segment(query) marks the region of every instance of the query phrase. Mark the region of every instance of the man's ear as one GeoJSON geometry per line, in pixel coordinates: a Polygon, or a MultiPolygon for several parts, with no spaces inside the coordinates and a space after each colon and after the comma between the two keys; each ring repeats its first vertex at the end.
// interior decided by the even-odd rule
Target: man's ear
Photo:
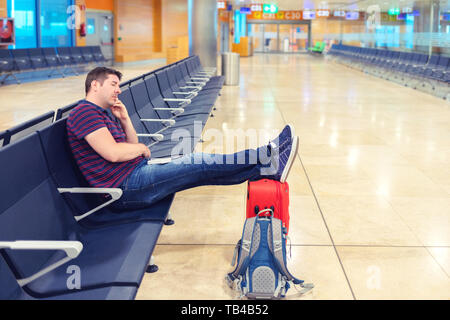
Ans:
{"type": "Polygon", "coordinates": [[[99,82],[97,80],[93,80],[91,83],[91,88],[94,89],[95,92],[98,87],[99,82]]]}

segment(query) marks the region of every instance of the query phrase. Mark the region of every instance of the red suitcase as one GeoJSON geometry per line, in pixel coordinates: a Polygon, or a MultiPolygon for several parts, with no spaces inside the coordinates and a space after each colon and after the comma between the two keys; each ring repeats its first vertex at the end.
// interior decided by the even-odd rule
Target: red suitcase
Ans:
{"type": "Polygon", "coordinates": [[[261,210],[268,209],[272,209],[274,212],[274,217],[282,220],[283,224],[288,234],[289,230],[289,186],[287,182],[281,183],[278,181],[266,179],[263,179],[258,181],[252,181],[248,183],[247,204],[247,218],[255,217],[261,210]]]}

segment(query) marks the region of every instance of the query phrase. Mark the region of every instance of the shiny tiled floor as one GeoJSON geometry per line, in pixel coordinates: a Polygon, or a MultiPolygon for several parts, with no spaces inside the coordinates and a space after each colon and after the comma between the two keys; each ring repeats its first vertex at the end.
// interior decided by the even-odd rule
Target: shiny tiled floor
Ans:
{"type": "MultiPolygon", "coordinates": [[[[295,290],[289,291],[290,299],[450,299],[450,170],[450,117],[449,104],[435,97],[348,69],[344,66],[306,55],[256,55],[241,59],[241,86],[225,87],[216,105],[215,117],[210,119],[204,131],[204,143],[197,146],[197,151],[227,153],[263,144],[276,135],[286,123],[291,123],[300,137],[300,150],[289,179],[292,251],[288,266],[293,274],[315,284],[314,291],[298,297],[295,290]]],[[[170,211],[177,224],[163,229],[154,255],[160,272],[145,275],[136,299],[236,299],[236,293],[227,288],[223,276],[232,270],[230,264],[235,244],[241,235],[245,212],[246,184],[234,186],[201,187],[178,193],[170,211]]],[[[84,76],[0,88],[0,130],[44,112],[66,105],[82,97],[84,76]]],[[[127,80],[157,66],[144,66],[123,69],[127,80]]]]}
{"type": "MultiPolygon", "coordinates": [[[[299,297],[293,289],[291,299],[450,299],[449,267],[450,261],[450,174],[448,167],[450,160],[450,105],[438,98],[351,70],[343,66],[305,55],[257,55],[251,58],[241,59],[241,83],[239,87],[225,87],[217,103],[217,111],[207,124],[204,136],[205,143],[197,147],[198,151],[225,153],[265,143],[264,139],[272,137],[287,123],[293,124],[301,140],[298,158],[289,179],[291,194],[291,223],[292,257],[288,265],[292,273],[316,285],[314,291],[299,297]],[[233,143],[240,130],[249,135],[256,133],[260,139],[233,143]]],[[[230,265],[234,245],[241,235],[245,212],[246,184],[226,187],[204,187],[177,193],[171,212],[177,224],[163,229],[155,255],[160,271],[152,275],[145,275],[137,299],[235,299],[237,294],[228,289],[223,278],[232,269],[230,265]]]]}

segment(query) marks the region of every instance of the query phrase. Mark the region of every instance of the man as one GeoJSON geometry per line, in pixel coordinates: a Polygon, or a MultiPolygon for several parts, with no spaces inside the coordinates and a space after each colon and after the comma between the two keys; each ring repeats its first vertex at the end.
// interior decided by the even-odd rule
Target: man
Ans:
{"type": "Polygon", "coordinates": [[[86,97],[70,114],[67,121],[67,128],[69,143],[78,166],[91,186],[105,188],[120,188],[124,190],[123,196],[114,205],[123,209],[133,209],[147,206],[176,192],[202,185],[224,185],[239,184],[249,180],[256,180],[267,178],[285,182],[295,158],[298,146],[298,137],[294,136],[293,128],[289,125],[285,127],[279,136],[268,145],[255,150],[246,150],[230,155],[211,155],[200,153],[189,154],[165,164],[147,164],[152,154],[147,146],[140,143],[125,106],[118,98],[121,92],[119,84],[123,74],[115,70],[99,66],[87,74],[85,86],[86,97]],[[221,160],[214,163],[204,160],[212,158],[221,160]],[[242,163],[237,159],[256,159],[256,161],[246,161],[242,163]],[[232,164],[225,160],[231,157],[235,160],[232,164]]]}

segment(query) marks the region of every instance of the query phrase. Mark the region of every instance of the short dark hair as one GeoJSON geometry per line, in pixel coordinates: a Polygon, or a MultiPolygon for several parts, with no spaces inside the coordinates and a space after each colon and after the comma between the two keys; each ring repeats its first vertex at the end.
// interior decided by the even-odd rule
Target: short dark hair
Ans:
{"type": "Polygon", "coordinates": [[[116,75],[121,81],[122,77],[122,73],[116,70],[110,68],[104,67],[96,67],[88,73],[85,83],[85,91],[87,95],[90,90],[92,81],[96,80],[100,82],[103,86],[104,81],[107,79],[108,75],[116,75]]]}

